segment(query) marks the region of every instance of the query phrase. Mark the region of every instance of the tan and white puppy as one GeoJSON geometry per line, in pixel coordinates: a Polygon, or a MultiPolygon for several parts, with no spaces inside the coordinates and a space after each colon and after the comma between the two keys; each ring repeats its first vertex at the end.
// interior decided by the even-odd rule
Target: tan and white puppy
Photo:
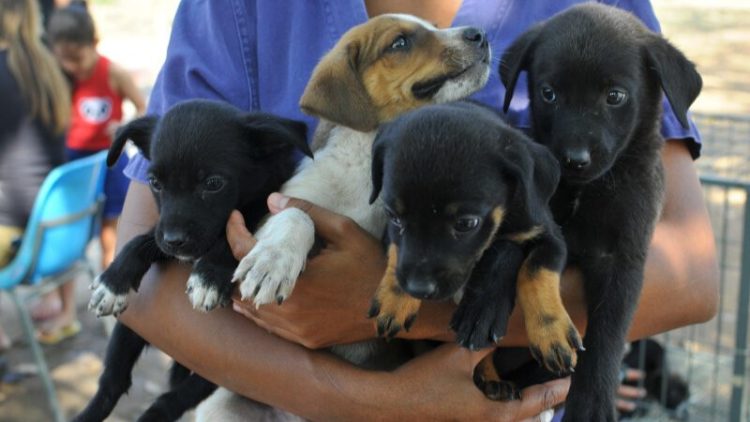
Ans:
{"type": "MultiPolygon", "coordinates": [[[[414,16],[393,14],[379,16],[349,30],[315,68],[300,102],[302,110],[321,119],[313,141],[315,160],[304,158],[296,173],[281,189],[283,194],[304,199],[349,217],[378,238],[382,235],[387,220],[381,203],[369,204],[371,189],[371,150],[378,125],[422,105],[461,99],[482,88],[489,75],[490,50],[483,32],[475,28],[465,27],[439,30],[432,25],[414,16]]],[[[269,218],[255,234],[258,242],[237,268],[233,279],[241,281],[240,290],[243,298],[252,297],[256,305],[283,301],[291,292],[314,241],[314,225],[306,213],[296,209],[287,209],[269,218]]],[[[299,421],[298,417],[239,396],[221,388],[196,409],[196,421],[274,420],[299,421]]],[[[383,339],[333,347],[333,352],[355,364],[383,368],[367,360],[380,351],[383,339]]]]}
{"type": "MultiPolygon", "coordinates": [[[[490,51],[484,32],[471,26],[439,30],[429,23],[411,15],[391,14],[379,16],[349,30],[315,68],[300,102],[302,110],[321,119],[314,143],[317,148],[314,160],[306,158],[300,163],[296,173],[280,190],[286,195],[301,198],[351,218],[371,234],[381,237],[386,224],[386,217],[380,202],[370,205],[368,196],[371,191],[371,148],[378,125],[400,114],[425,104],[451,101],[466,97],[484,86],[489,74],[490,51]]],[[[255,304],[280,303],[290,295],[314,242],[314,226],[308,214],[292,207],[269,218],[256,233],[257,243],[247,256],[242,259],[233,277],[241,282],[240,289],[243,298],[253,298],[255,304]]]]}

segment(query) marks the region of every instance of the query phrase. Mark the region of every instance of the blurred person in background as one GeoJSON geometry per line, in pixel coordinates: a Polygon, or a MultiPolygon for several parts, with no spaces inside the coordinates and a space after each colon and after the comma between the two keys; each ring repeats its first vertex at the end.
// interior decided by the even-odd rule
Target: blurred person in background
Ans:
{"type": "MultiPolygon", "coordinates": [[[[125,100],[133,102],[137,115],[144,114],[145,100],[129,74],[122,68],[97,51],[98,40],[93,19],[84,1],[73,1],[67,6],[55,10],[50,17],[47,29],[47,39],[56,59],[73,84],[72,97],[71,121],[65,144],[65,154],[68,161],[88,156],[109,148],[114,133],[123,118],[122,107],[125,100]]],[[[39,329],[39,339],[44,343],[55,343],[76,333],[78,326],[75,305],[75,285],[71,282],[61,286],[59,290],[47,296],[37,308],[36,316],[46,319],[39,329]]],[[[105,199],[100,240],[102,254],[101,266],[104,270],[112,261],[114,254],[117,219],[121,213],[129,180],[121,173],[128,161],[127,156],[123,154],[117,164],[107,171],[105,182],[105,199]]]]}
{"type": "MultiPolygon", "coordinates": [[[[0,99],[0,193],[0,267],[5,266],[13,257],[15,247],[22,234],[38,191],[44,179],[52,168],[62,163],[64,159],[64,134],[70,115],[70,102],[69,87],[54,58],[41,42],[41,28],[37,0],[0,0],[0,99]]],[[[10,346],[10,341],[0,326],[0,351],[10,346]]]]}

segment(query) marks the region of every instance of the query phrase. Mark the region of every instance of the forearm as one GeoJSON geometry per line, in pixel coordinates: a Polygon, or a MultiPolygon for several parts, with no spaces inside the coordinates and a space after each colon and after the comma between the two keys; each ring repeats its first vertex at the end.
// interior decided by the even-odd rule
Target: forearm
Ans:
{"type": "MultiPolygon", "coordinates": [[[[219,309],[206,313],[193,310],[184,291],[190,267],[183,264],[172,263],[165,265],[153,266],[143,279],[139,292],[131,297],[130,306],[119,319],[148,341],[186,366],[214,382],[249,397],[312,419],[331,419],[353,417],[368,406],[360,401],[376,395],[362,393],[378,384],[369,382],[379,375],[360,370],[324,352],[314,352],[270,334],[230,309],[219,309]]],[[[123,245],[134,236],[149,229],[157,216],[147,188],[139,184],[132,184],[118,229],[118,245],[123,245]]]]}

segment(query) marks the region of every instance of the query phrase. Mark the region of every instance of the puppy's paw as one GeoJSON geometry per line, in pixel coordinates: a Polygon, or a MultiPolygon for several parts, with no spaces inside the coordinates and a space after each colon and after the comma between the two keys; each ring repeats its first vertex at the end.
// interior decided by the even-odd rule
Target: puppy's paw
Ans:
{"type": "Polygon", "coordinates": [[[465,295],[454,314],[450,323],[451,327],[456,333],[456,340],[462,346],[472,350],[478,350],[496,344],[506,333],[508,319],[513,307],[512,298],[505,298],[498,300],[484,300],[490,296],[465,295]]]}
{"type": "Polygon", "coordinates": [[[475,384],[484,394],[489,399],[495,401],[503,401],[520,400],[520,391],[513,381],[501,380],[492,362],[492,353],[483,359],[477,366],[474,372],[473,379],[475,384]]]}
{"type": "Polygon", "coordinates": [[[413,298],[397,286],[383,288],[382,286],[378,288],[375,296],[372,300],[370,309],[368,313],[368,318],[375,318],[376,329],[378,336],[389,338],[393,338],[403,329],[408,331],[415,320],[421,303],[419,299],[413,298]]]}
{"type": "Polygon", "coordinates": [[[112,315],[117,316],[126,310],[128,303],[128,292],[120,293],[114,292],[106,281],[106,272],[101,275],[97,276],[90,287],[93,291],[88,305],[88,309],[96,314],[97,317],[112,315]]]}
{"type": "Polygon", "coordinates": [[[233,285],[231,281],[232,274],[231,269],[221,267],[210,263],[204,259],[200,259],[195,263],[192,271],[188,279],[186,292],[194,309],[205,312],[207,312],[219,306],[227,306],[231,300],[231,294],[233,285]]]}
{"type": "Polygon", "coordinates": [[[254,297],[253,301],[258,306],[274,302],[280,304],[291,294],[297,278],[304,268],[307,257],[306,253],[299,254],[294,248],[269,242],[258,242],[253,248],[250,253],[241,260],[232,279],[241,281],[240,292],[243,299],[254,297]]]}
{"type": "Polygon", "coordinates": [[[526,326],[530,344],[530,351],[534,358],[551,372],[560,373],[568,373],[573,372],[577,362],[577,350],[585,351],[580,335],[566,313],[555,315],[545,315],[541,318],[535,320],[531,323],[527,320],[526,326]]]}

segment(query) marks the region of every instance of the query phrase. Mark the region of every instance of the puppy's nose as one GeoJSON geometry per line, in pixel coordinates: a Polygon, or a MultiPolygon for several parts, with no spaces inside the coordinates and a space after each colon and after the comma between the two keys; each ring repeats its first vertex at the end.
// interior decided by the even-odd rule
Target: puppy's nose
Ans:
{"type": "Polygon", "coordinates": [[[172,248],[178,248],[182,246],[186,243],[187,237],[185,233],[180,231],[165,231],[163,234],[163,238],[164,242],[172,248]]]}
{"type": "Polygon", "coordinates": [[[485,43],[486,39],[486,33],[478,28],[470,27],[463,31],[463,39],[471,44],[476,44],[480,45],[485,43]]]}
{"type": "Polygon", "coordinates": [[[570,150],[566,152],[564,159],[564,164],[566,168],[579,171],[584,169],[590,165],[591,161],[589,150],[581,149],[579,150],[570,150]]]}
{"type": "Polygon", "coordinates": [[[404,286],[404,290],[412,296],[421,299],[428,299],[433,296],[436,292],[437,286],[435,282],[431,280],[415,279],[409,279],[404,286]]]}

